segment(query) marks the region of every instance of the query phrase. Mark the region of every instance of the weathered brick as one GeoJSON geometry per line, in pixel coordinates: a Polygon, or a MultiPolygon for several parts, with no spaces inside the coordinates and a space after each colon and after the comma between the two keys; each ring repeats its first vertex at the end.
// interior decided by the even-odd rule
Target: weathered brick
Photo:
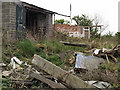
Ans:
{"type": "MultiPolygon", "coordinates": [[[[2,21],[2,25],[3,29],[5,29],[7,31],[11,31],[16,29],[16,7],[15,3],[11,2],[6,2],[2,3],[2,14],[3,16],[2,21]]],[[[7,34],[6,38],[10,40],[8,41],[13,40],[14,37],[15,39],[14,35],[10,35],[13,33],[7,33],[7,34]],[[11,38],[12,38],[12,39],[11,40],[11,38]]]]}

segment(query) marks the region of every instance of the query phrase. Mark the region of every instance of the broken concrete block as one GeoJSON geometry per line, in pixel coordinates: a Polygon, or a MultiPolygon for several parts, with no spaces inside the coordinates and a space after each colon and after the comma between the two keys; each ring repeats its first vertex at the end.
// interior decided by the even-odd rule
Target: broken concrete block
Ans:
{"type": "Polygon", "coordinates": [[[11,73],[11,71],[3,71],[2,74],[2,76],[8,77],[11,73]]]}
{"type": "Polygon", "coordinates": [[[1,63],[0,62],[0,67],[5,67],[6,65],[7,64],[1,63]]]}
{"type": "Polygon", "coordinates": [[[49,74],[53,76],[59,80],[60,80],[66,83],[69,87],[76,88],[95,88],[95,87],[84,82],[83,80],[76,76],[64,70],[52,63],[48,61],[37,55],[34,55],[34,57],[32,61],[32,63],[36,65],[41,69],[48,73],[49,74]]]}

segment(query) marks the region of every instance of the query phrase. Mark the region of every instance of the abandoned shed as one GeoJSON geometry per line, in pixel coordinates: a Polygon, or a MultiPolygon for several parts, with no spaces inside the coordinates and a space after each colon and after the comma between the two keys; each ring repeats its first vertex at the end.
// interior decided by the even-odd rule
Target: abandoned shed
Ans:
{"type": "Polygon", "coordinates": [[[66,33],[68,36],[73,37],[81,38],[85,38],[89,39],[91,35],[90,34],[91,27],[92,28],[97,28],[101,33],[102,27],[104,25],[90,26],[85,26],[75,25],[61,24],[56,24],[55,26],[55,30],[58,32],[66,33]]]}
{"type": "MultiPolygon", "coordinates": [[[[39,7],[23,2],[20,3],[22,4],[17,4],[16,9],[16,21],[17,19],[16,24],[17,25],[16,28],[17,31],[21,30],[19,31],[23,30],[24,33],[24,31],[31,35],[35,38],[39,37],[37,38],[39,39],[43,37],[44,36],[48,36],[49,38],[48,34],[49,36],[51,31],[52,33],[52,15],[55,13],[53,12],[39,7]]],[[[24,35],[23,32],[22,35],[24,35]]]]}
{"type": "Polygon", "coordinates": [[[32,38],[39,39],[48,38],[52,35],[53,27],[52,23],[53,17],[53,13],[55,17],[55,14],[62,15],[55,12],[48,10],[45,9],[31,4],[29,4],[25,2],[19,1],[15,1],[17,2],[3,2],[2,5],[2,24],[3,34],[4,40],[11,41],[15,40],[19,40],[27,37],[29,38],[30,37],[34,37],[32,38]]]}

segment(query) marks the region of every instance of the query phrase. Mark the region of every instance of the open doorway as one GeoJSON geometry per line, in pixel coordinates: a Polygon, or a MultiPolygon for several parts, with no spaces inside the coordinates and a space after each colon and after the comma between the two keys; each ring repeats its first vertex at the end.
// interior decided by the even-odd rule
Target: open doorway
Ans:
{"type": "Polygon", "coordinates": [[[33,10],[28,9],[26,13],[26,25],[27,35],[33,36],[35,40],[36,39],[41,39],[45,36],[46,32],[46,14],[41,13],[33,10]]]}

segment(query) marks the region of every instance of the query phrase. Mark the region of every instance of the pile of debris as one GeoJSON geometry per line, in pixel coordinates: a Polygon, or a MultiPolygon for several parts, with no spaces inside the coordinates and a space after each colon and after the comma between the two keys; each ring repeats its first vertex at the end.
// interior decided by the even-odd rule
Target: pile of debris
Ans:
{"type": "MultiPolygon", "coordinates": [[[[48,61],[37,55],[34,55],[34,57],[31,65],[26,62],[24,63],[18,59],[19,58],[14,57],[11,59],[11,63],[9,64],[10,70],[6,71],[3,68],[2,74],[3,78],[10,77],[10,81],[11,85],[15,88],[32,88],[30,87],[36,83],[34,83],[35,79],[38,85],[39,84],[39,85],[35,86],[38,88],[42,88],[41,87],[39,83],[38,82],[39,81],[45,84],[44,86],[46,86],[48,88],[57,88],[59,89],[64,88],[68,89],[75,88],[105,88],[105,86],[100,86],[102,85],[101,83],[105,84],[104,83],[105,82],[99,82],[99,83],[95,81],[92,82],[88,81],[84,81],[78,77],[73,74],[71,69],[71,71],[66,71],[62,69],[54,64],[48,61]]],[[[108,83],[104,85],[108,86],[106,87],[111,86],[108,83]]],[[[3,64],[2,63],[2,67],[4,67],[7,65],[3,64]]]]}
{"type": "MultiPolygon", "coordinates": [[[[31,88],[29,87],[35,83],[33,83],[34,79],[35,79],[39,81],[40,81],[46,85],[48,85],[49,88],[69,88],[67,89],[74,88],[96,88],[93,86],[88,84],[79,78],[72,74],[70,73],[72,72],[68,72],[55,65],[48,61],[37,55],[34,55],[34,57],[32,61],[33,65],[28,65],[26,62],[24,63],[17,58],[15,57],[12,58],[10,64],[7,66],[9,66],[9,70],[7,71],[3,69],[2,73],[3,78],[10,77],[10,82],[13,88],[31,88]]],[[[2,65],[3,68],[7,65],[2,65]]],[[[39,88],[39,87],[41,88],[40,86],[36,86],[39,88]]]]}
{"type": "Polygon", "coordinates": [[[118,46],[117,44],[114,48],[107,50],[109,49],[102,48],[104,49],[97,49],[95,48],[91,50],[85,52],[90,53],[94,52],[93,53],[93,55],[99,57],[106,58],[109,64],[110,60],[108,59],[112,59],[116,64],[118,61],[116,58],[120,56],[120,43],[118,46]]]}

